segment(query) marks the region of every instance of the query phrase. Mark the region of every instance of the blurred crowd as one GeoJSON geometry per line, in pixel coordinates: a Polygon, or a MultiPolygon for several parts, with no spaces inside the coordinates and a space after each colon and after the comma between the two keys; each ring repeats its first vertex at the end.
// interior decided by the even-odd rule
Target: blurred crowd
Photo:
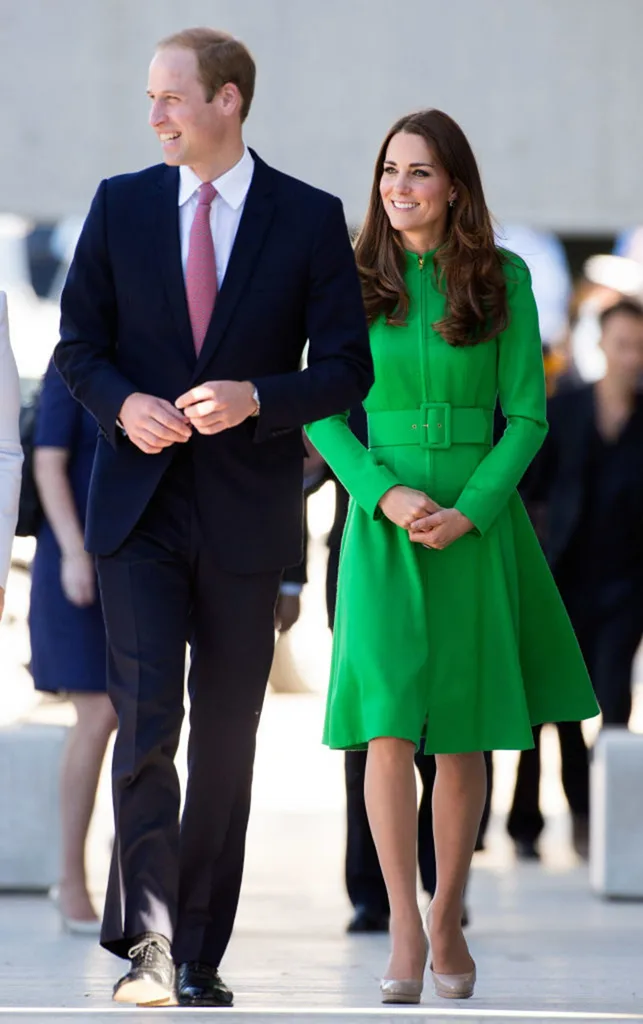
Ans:
{"type": "MultiPolygon", "coordinates": [[[[498,234],[498,245],[520,254],[530,267],[539,315],[550,408],[550,436],[522,484],[522,495],[568,610],[601,706],[604,726],[627,729],[632,707],[632,666],[643,632],[643,279],[643,228],[629,229],[615,240],[612,252],[592,255],[573,276],[565,247],[555,234],[507,224],[498,234]]],[[[64,922],[73,931],[97,930],[99,919],[88,895],[85,872],[85,846],[102,759],[115,722],[104,683],[105,641],[92,561],[83,548],[83,525],[96,430],[88,414],[76,406],[56,373],[46,369],[53,343],[59,293],[80,225],[73,220],[29,230],[14,220],[0,219],[0,288],[6,290],[15,321],[13,342],[25,392],[37,395],[37,420],[33,434],[33,473],[41,504],[36,524],[29,528],[36,536],[30,619],[33,682],[38,690],[65,695],[74,703],[78,722],[69,739],[62,772],[63,870],[56,896],[64,922]]],[[[388,928],[388,900],[368,824],[363,797],[365,753],[346,753],[347,830],[346,887],[354,909],[348,931],[376,931],[388,928]]],[[[569,805],[574,849],[582,859],[588,856],[589,790],[589,752],[579,723],[558,724],[563,786],[569,805]]],[[[535,731],[535,748],[521,754],[508,827],[518,858],[537,859],[544,820],[539,806],[540,726],[535,731]]],[[[333,625],[339,551],[349,498],[316,453],[309,448],[305,495],[309,496],[330,479],[336,487],[336,513],[328,539],[327,602],[328,624],[333,625]]],[[[424,791],[419,810],[419,867],[424,888],[430,895],[436,883],[430,800],[435,761],[419,753],[417,760],[424,791]]],[[[284,637],[297,620],[306,573],[305,563],[283,581],[275,628],[284,637]]],[[[275,662],[273,688],[293,689],[286,662],[275,662]]],[[[477,846],[483,849],[493,783],[490,770],[487,808],[477,846]]],[[[355,434],[363,437],[366,425],[357,409],[351,418],[355,434]]],[[[504,427],[499,409],[497,430],[504,427]]]]}

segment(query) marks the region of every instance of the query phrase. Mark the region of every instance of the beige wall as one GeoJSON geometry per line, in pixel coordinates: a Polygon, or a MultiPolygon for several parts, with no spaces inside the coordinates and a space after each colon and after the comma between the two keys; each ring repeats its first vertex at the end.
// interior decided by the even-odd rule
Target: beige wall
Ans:
{"type": "Polygon", "coordinates": [[[0,172],[0,208],[43,218],[84,211],[100,178],[158,161],[158,150],[146,120],[146,68],[156,38],[188,24],[214,24],[240,35],[254,51],[259,67],[257,95],[246,136],[269,162],[340,194],[352,223],[362,216],[377,146],[391,121],[402,113],[428,104],[444,108],[461,122],[479,156],[490,202],[500,220],[522,221],[566,231],[611,231],[642,219],[643,135],[643,0],[347,0],[86,0],[0,0],[0,79],[4,141],[0,172]]]}

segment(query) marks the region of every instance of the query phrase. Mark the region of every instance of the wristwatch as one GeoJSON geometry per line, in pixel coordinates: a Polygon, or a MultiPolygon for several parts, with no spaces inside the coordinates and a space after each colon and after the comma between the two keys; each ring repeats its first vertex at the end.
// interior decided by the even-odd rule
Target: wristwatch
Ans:
{"type": "Polygon", "coordinates": [[[253,388],[252,398],[256,404],[255,412],[251,413],[251,417],[258,417],[260,413],[260,407],[261,405],[258,390],[255,385],[253,388]]]}

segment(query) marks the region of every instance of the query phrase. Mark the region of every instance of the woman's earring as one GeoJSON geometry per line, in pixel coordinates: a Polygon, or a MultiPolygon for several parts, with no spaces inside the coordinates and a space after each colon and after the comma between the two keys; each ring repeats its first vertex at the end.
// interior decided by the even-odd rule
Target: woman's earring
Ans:
{"type": "Polygon", "coordinates": [[[450,201],[449,199],[449,207],[452,208],[455,206],[455,199],[451,199],[450,201]]]}

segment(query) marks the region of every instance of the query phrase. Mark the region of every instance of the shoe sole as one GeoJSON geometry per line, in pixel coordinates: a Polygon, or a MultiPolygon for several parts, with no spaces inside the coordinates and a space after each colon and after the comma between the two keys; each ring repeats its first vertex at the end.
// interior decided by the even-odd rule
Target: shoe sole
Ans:
{"type": "Polygon", "coordinates": [[[153,981],[138,979],[123,983],[113,995],[113,1001],[118,1003],[143,1006],[158,1006],[175,1004],[174,992],[169,992],[167,988],[153,981]]]}
{"type": "Polygon", "coordinates": [[[382,1004],[386,1004],[391,1005],[395,1004],[412,1005],[419,1005],[421,1002],[421,996],[416,996],[408,995],[410,996],[398,995],[394,996],[390,995],[382,995],[381,1000],[382,1004]]]}

